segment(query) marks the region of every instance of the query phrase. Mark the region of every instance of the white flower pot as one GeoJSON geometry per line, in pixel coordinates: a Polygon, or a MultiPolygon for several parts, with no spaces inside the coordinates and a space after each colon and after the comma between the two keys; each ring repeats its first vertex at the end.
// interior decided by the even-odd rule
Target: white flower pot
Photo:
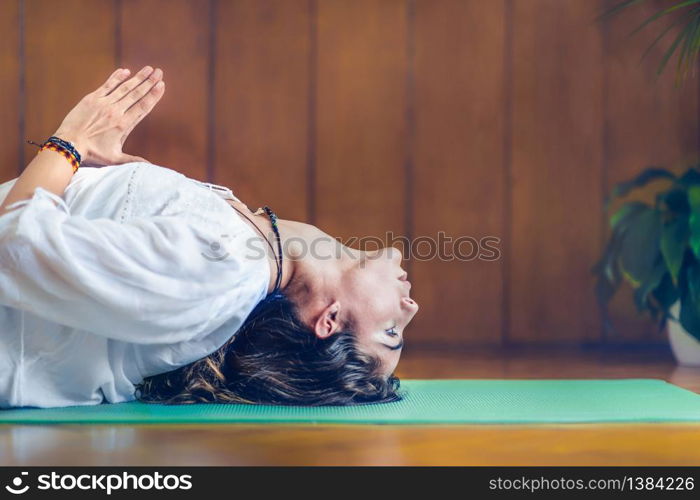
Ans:
{"type": "MultiPolygon", "coordinates": [[[[672,351],[679,365],[688,366],[700,366],[700,341],[688,333],[682,326],[679,321],[669,318],[667,321],[667,330],[672,351]]],[[[680,310],[680,301],[677,301],[669,310],[674,317],[678,318],[680,310]]]]}

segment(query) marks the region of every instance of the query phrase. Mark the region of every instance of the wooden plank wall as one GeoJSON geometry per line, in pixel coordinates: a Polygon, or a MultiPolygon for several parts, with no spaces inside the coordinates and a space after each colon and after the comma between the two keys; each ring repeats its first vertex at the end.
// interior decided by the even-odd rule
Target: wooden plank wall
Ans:
{"type": "MultiPolygon", "coordinates": [[[[673,66],[658,81],[653,73],[667,44],[662,44],[639,64],[640,56],[662,27],[654,24],[630,39],[627,33],[667,1],[650,0],[602,24],[593,20],[613,0],[65,0],[57,10],[49,0],[7,0],[0,5],[0,130],[10,146],[0,152],[0,181],[15,177],[36,149],[20,144],[26,138],[38,140],[53,132],[68,109],[119,65],[136,70],[148,63],[165,69],[167,96],[126,142],[126,150],[194,177],[229,186],[252,207],[269,202],[283,217],[309,221],[340,238],[403,236],[414,241],[407,263],[421,310],[406,336],[412,344],[449,346],[663,342],[646,320],[639,318],[624,293],[615,301],[614,315],[621,332],[614,336],[601,330],[589,269],[596,259],[607,230],[600,206],[609,187],[651,163],[679,168],[698,158],[698,80],[690,80],[680,89],[673,88],[673,66]],[[423,258],[429,247],[415,242],[442,236],[497,239],[498,259],[423,258]]],[[[470,239],[459,250],[469,255],[470,239]]]]}
{"type": "Polygon", "coordinates": [[[6,2],[2,7],[0,18],[0,132],[6,139],[5,147],[0,148],[0,183],[16,176],[23,148],[20,142],[24,127],[24,121],[20,109],[21,95],[23,83],[22,78],[23,71],[22,63],[23,59],[22,54],[23,47],[20,43],[20,31],[22,15],[20,2],[6,2]]]}
{"type": "MultiPolygon", "coordinates": [[[[509,76],[506,61],[506,4],[502,2],[473,2],[453,1],[437,4],[418,1],[414,6],[414,112],[413,181],[411,192],[413,223],[411,234],[414,239],[425,237],[438,238],[441,231],[446,237],[457,238],[463,235],[479,239],[490,236],[504,238],[507,188],[504,184],[507,168],[508,146],[505,141],[510,98],[507,94],[509,76]]],[[[424,259],[425,245],[415,245],[416,257],[413,265],[416,299],[423,309],[415,319],[415,329],[424,340],[450,344],[461,338],[478,344],[500,342],[504,331],[503,294],[507,292],[503,282],[507,256],[504,252],[499,261],[458,260],[445,254],[443,259],[424,259]]],[[[472,253],[468,243],[459,247],[466,258],[472,253]]]]}

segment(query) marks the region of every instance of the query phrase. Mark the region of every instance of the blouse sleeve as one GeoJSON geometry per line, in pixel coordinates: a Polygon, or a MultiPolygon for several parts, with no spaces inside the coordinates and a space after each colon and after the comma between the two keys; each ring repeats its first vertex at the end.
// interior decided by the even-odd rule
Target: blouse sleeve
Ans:
{"type": "Polygon", "coordinates": [[[38,186],[31,198],[13,203],[0,217],[0,303],[35,314],[47,320],[117,340],[143,344],[171,343],[197,339],[226,320],[222,315],[231,314],[231,304],[223,304],[228,300],[251,301],[247,295],[259,297],[267,263],[252,260],[240,252],[227,253],[225,258],[210,258],[212,243],[217,236],[173,216],[134,217],[124,224],[105,218],[90,219],[72,214],[62,198],[38,186]]]}

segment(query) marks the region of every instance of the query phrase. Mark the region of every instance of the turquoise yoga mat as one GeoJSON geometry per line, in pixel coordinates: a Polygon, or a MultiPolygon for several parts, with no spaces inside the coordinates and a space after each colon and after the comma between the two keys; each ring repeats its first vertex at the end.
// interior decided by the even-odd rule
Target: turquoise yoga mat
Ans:
{"type": "Polygon", "coordinates": [[[488,380],[404,380],[401,385],[404,399],[398,402],[344,407],[312,407],[256,405],[158,405],[135,402],[49,409],[14,409],[0,411],[0,424],[105,423],[144,424],[181,423],[332,423],[355,424],[504,424],[614,422],[700,422],[700,395],[661,380],[649,379],[585,380],[488,380]]]}

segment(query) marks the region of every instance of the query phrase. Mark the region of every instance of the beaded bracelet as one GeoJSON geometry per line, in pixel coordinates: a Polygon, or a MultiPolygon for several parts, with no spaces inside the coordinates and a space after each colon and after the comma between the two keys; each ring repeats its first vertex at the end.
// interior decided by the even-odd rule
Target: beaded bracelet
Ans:
{"type": "Polygon", "coordinates": [[[73,169],[73,173],[75,173],[79,167],[81,162],[81,156],[75,148],[73,144],[56,136],[52,136],[41,145],[29,140],[26,142],[37,146],[40,148],[37,154],[46,149],[55,151],[61,154],[70,162],[73,169]]]}

